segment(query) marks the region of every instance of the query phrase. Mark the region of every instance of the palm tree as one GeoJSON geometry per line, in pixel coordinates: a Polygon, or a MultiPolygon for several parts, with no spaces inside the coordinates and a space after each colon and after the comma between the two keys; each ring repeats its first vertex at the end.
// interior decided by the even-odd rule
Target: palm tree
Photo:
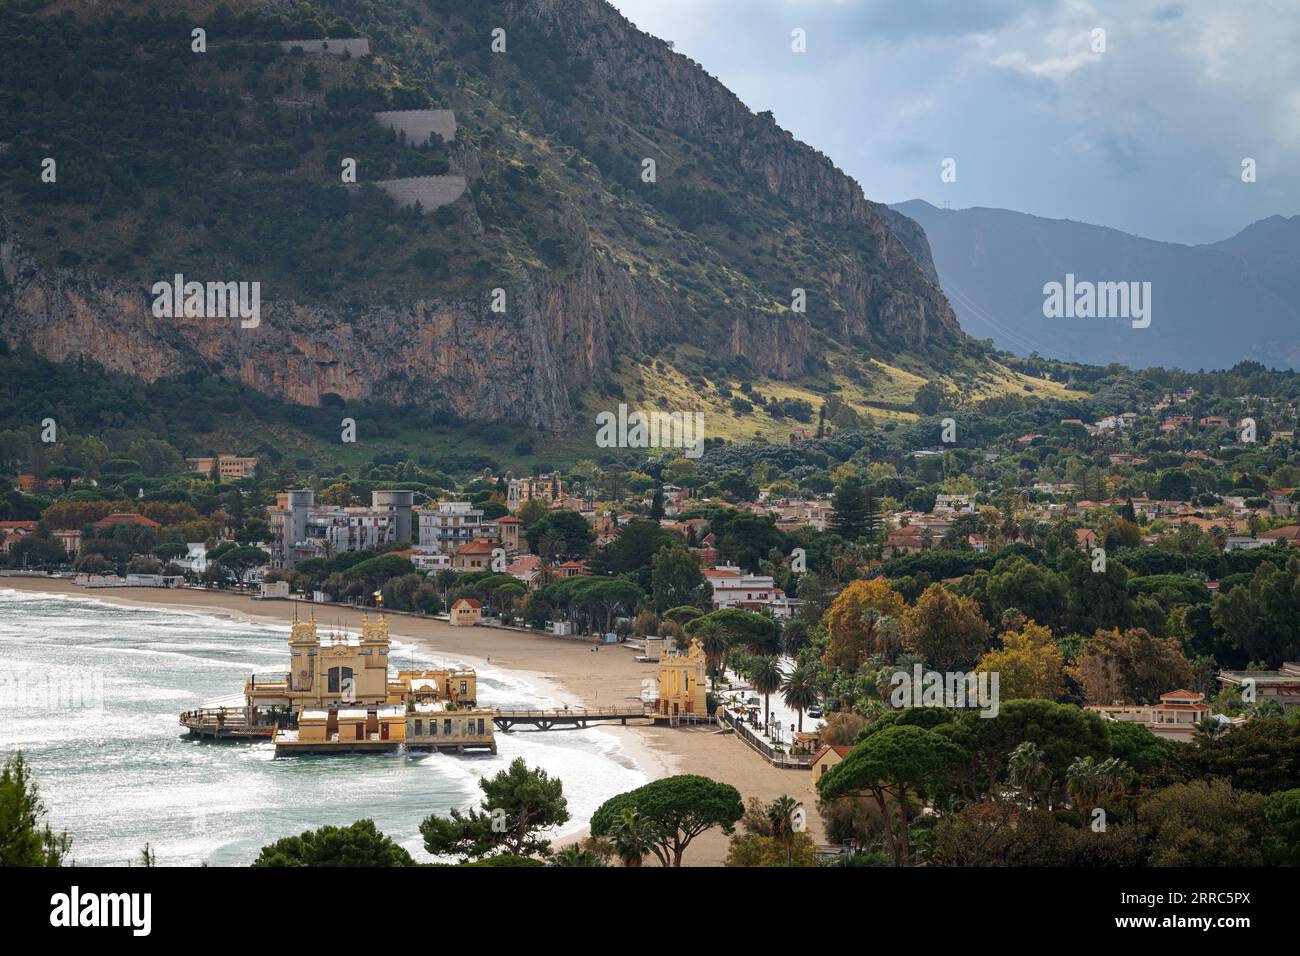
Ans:
{"type": "Polygon", "coordinates": [[[564,867],[568,868],[581,867],[600,867],[604,865],[598,856],[593,852],[578,845],[570,845],[559,850],[551,857],[549,865],[553,867],[564,867]]]}
{"type": "Polygon", "coordinates": [[[783,844],[787,844],[796,830],[796,821],[800,804],[788,795],[782,795],[770,804],[767,808],[766,814],[771,830],[771,836],[783,844]]]}
{"type": "Polygon", "coordinates": [[[436,577],[437,583],[441,591],[443,604],[446,608],[449,590],[454,584],[457,576],[455,572],[449,569],[443,569],[438,571],[436,577]]]}
{"type": "Polygon", "coordinates": [[[781,688],[784,704],[798,711],[798,729],[802,734],[802,725],[805,711],[817,704],[819,697],[818,690],[812,670],[804,665],[797,665],[785,680],[781,688]]]}
{"type": "Polygon", "coordinates": [[[781,688],[784,676],[777,658],[766,655],[752,658],[749,663],[747,675],[755,691],[764,696],[764,725],[770,725],[770,695],[781,688]]]}
{"type": "Polygon", "coordinates": [[[619,818],[611,825],[610,834],[616,854],[625,867],[640,867],[645,856],[652,851],[652,833],[649,821],[641,817],[633,807],[623,808],[619,818]]]}
{"type": "Polygon", "coordinates": [[[535,571],[532,582],[537,588],[543,588],[557,580],[557,573],[555,569],[552,565],[545,563],[541,563],[535,571]]]}
{"type": "Polygon", "coordinates": [[[1092,757],[1076,758],[1067,770],[1067,788],[1071,801],[1077,809],[1095,806],[1107,799],[1122,794],[1133,777],[1133,772],[1123,761],[1113,757],[1096,764],[1092,757]]]}
{"type": "Polygon", "coordinates": [[[1050,784],[1050,770],[1045,766],[1043,750],[1031,741],[1024,741],[1009,754],[1008,767],[1011,784],[1024,794],[1031,806],[1036,804],[1041,794],[1050,784]]]}
{"type": "Polygon", "coordinates": [[[869,607],[862,612],[861,620],[866,633],[862,648],[861,658],[856,663],[856,667],[861,667],[871,657],[879,655],[888,661],[894,660],[898,654],[901,630],[900,622],[893,616],[883,614],[877,609],[869,607]]]}
{"type": "Polygon", "coordinates": [[[730,648],[730,642],[728,636],[721,628],[713,627],[704,627],[690,635],[699,641],[706,660],[706,664],[712,687],[716,688],[716,681],[720,666],[730,648]]]}
{"type": "Polygon", "coordinates": [[[1196,723],[1195,737],[1199,740],[1217,740],[1228,733],[1230,726],[1227,722],[1221,721],[1215,716],[1209,716],[1196,723]]]}
{"type": "Polygon", "coordinates": [[[771,836],[785,848],[787,853],[787,864],[790,863],[795,833],[802,831],[801,819],[803,814],[802,805],[787,795],[783,795],[768,805],[766,813],[771,836]]]}

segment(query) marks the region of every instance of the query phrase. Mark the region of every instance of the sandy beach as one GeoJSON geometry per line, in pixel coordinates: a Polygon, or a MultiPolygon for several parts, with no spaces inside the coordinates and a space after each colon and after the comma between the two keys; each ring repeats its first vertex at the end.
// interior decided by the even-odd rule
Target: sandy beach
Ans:
{"type": "MultiPolygon", "coordinates": [[[[389,619],[393,639],[472,662],[485,661],[550,687],[573,704],[590,706],[615,705],[638,699],[644,682],[656,678],[655,665],[637,662],[633,650],[622,646],[601,646],[597,651],[586,641],[488,627],[454,628],[442,621],[391,613],[389,619]]],[[[714,727],[676,728],[636,725],[605,727],[618,736],[628,756],[651,779],[682,773],[700,774],[735,786],[747,802],[753,796],[767,803],[786,793],[804,804],[809,834],[819,842],[825,841],[807,771],[775,768],[733,735],[716,733],[714,727]]],[[[0,588],[70,595],[114,603],[194,610],[264,623],[287,624],[296,612],[306,613],[314,606],[301,602],[255,600],[249,595],[193,589],[118,588],[90,590],[65,579],[2,577],[0,588]]],[[[729,839],[715,829],[697,838],[683,857],[685,866],[722,865],[729,839]]],[[[364,611],[325,604],[314,608],[320,624],[358,630],[364,611]]]]}

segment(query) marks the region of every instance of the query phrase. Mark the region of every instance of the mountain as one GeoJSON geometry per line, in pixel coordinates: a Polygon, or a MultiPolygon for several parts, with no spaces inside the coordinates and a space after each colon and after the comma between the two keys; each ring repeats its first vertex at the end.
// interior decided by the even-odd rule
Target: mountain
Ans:
{"type": "Polygon", "coordinates": [[[865,198],[858,184],[763,113],[756,114],[696,63],[638,30],[604,0],[363,0],[186,2],[184,14],[144,14],[129,0],[75,6],[60,2],[0,5],[0,335],[58,361],[80,355],[147,381],[198,373],[240,381],[271,397],[305,405],[373,400],[483,420],[509,420],[561,431],[610,401],[663,399],[669,379],[694,400],[731,406],[730,383],[753,379],[838,389],[864,409],[900,380],[878,363],[964,375],[972,348],[938,286],[919,226],[865,198]],[[259,283],[261,312],[257,325],[190,315],[159,317],[155,283],[185,281],[259,283]],[[795,288],[806,290],[807,312],[791,310],[795,288]],[[195,50],[194,24],[205,29],[205,50],[195,50]],[[51,183],[39,175],[50,158],[58,175],[51,183]],[[356,184],[342,181],[348,160],[355,161],[356,184]],[[33,74],[49,79],[39,94],[29,84],[33,74]]]}
{"type": "Polygon", "coordinates": [[[1272,217],[1253,224],[1231,239],[1207,245],[1187,245],[1154,241],[1105,227],[990,208],[944,210],[914,199],[892,207],[924,228],[942,286],[967,334],[1024,356],[1034,351],[1044,356],[1100,364],[1119,362],[1133,367],[1162,366],[1195,370],[1225,368],[1243,360],[1256,360],[1272,367],[1300,368],[1300,270],[1300,217],[1272,217]],[[1151,282],[1151,323],[1138,329],[1129,320],[1044,317],[1045,283],[1064,283],[1069,273],[1079,282],[1151,282]]]}

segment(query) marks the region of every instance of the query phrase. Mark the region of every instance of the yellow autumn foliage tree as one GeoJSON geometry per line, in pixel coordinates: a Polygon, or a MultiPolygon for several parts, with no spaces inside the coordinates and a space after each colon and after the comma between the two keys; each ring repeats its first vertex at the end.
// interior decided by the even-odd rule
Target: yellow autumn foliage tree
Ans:
{"type": "Polygon", "coordinates": [[[827,648],[822,658],[826,666],[854,672],[874,654],[891,652],[892,622],[900,622],[907,608],[906,600],[891,588],[884,576],[867,580],[853,581],[838,595],[826,612],[823,621],[827,636],[827,648]],[[880,618],[890,618],[890,623],[882,622],[880,618]]]}
{"type": "Polygon", "coordinates": [[[999,677],[999,695],[1003,700],[1035,698],[1055,700],[1063,694],[1064,653],[1053,639],[1049,628],[1029,620],[1019,632],[1008,631],[1001,635],[1002,646],[1001,650],[990,650],[981,657],[976,667],[977,672],[997,673],[999,677]]]}

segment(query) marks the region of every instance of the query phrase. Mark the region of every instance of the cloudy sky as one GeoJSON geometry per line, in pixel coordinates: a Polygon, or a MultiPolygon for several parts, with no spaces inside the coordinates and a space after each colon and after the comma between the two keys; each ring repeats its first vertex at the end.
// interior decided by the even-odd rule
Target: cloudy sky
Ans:
{"type": "Polygon", "coordinates": [[[1260,217],[1300,214],[1300,5],[1294,0],[875,0],[611,0],[637,27],[668,40],[731,88],[755,111],[772,109],[778,123],[825,153],[862,184],[868,197],[889,203],[917,197],[953,207],[992,206],[1106,225],[1156,239],[1194,243],[1223,239],[1260,217]],[[791,34],[798,27],[806,32],[807,53],[792,53],[791,34]],[[943,183],[940,168],[947,157],[956,160],[956,182],[943,183]],[[1242,183],[1242,162],[1255,159],[1257,182],[1242,183]],[[1104,52],[1093,51],[1098,29],[1104,31],[1104,52]]]}

